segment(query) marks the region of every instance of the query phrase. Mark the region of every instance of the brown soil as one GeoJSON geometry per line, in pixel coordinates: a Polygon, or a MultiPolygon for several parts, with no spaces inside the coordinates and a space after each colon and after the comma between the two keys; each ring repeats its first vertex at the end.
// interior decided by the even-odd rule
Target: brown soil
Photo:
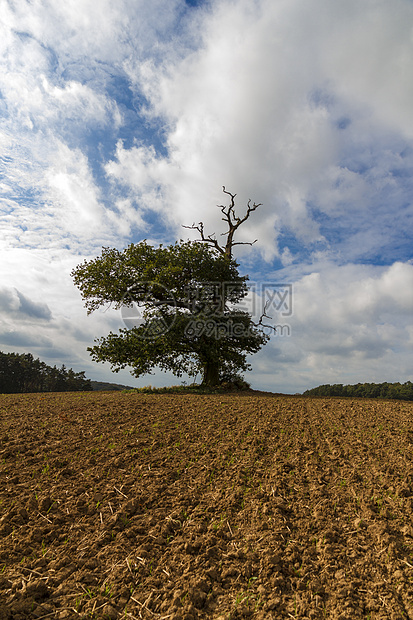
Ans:
{"type": "Polygon", "coordinates": [[[317,399],[256,395],[169,395],[118,393],[0,395],[0,620],[41,618],[206,619],[390,619],[413,618],[413,403],[365,400],[317,399]]]}

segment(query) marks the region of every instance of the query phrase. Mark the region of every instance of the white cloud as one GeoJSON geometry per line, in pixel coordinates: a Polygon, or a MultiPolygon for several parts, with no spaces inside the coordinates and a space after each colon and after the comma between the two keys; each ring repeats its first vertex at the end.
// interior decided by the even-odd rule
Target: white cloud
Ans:
{"type": "MultiPolygon", "coordinates": [[[[4,352],[29,352],[51,365],[63,363],[78,370],[86,370],[87,376],[98,380],[110,377],[109,365],[98,365],[92,362],[86,348],[94,345],[94,339],[124,326],[119,312],[110,307],[104,308],[91,316],[87,316],[79,294],[73,284],[70,274],[71,270],[85,258],[89,259],[95,256],[73,255],[67,250],[55,249],[32,249],[14,248],[6,251],[0,249],[0,279],[2,284],[0,291],[0,350],[4,352]],[[19,291],[14,290],[19,282],[19,291]]],[[[136,382],[130,375],[128,370],[111,377],[113,381],[135,386],[136,382]]]]}
{"type": "Polygon", "coordinates": [[[321,0],[309,4],[300,0],[286,2],[263,1],[258,3],[217,1],[203,20],[200,47],[180,60],[166,58],[162,67],[149,61],[130,73],[132,79],[143,88],[150,103],[152,116],[160,116],[167,129],[168,156],[157,155],[146,147],[118,148],[116,160],[106,167],[112,176],[138,190],[143,207],[163,208],[166,216],[178,226],[187,222],[187,213],[193,213],[213,230],[219,227],[219,214],[212,207],[219,199],[219,188],[224,182],[231,191],[239,193],[241,205],[251,197],[265,204],[248,231],[239,231],[244,240],[253,228],[267,259],[278,253],[275,225],[289,227],[305,245],[323,241],[323,235],[309,205],[309,200],[330,217],[341,217],[348,227],[355,214],[362,228],[376,215],[376,226],[368,238],[345,251],[369,244],[373,253],[381,247],[373,241],[384,215],[379,212],[382,193],[394,196],[401,201],[405,183],[392,174],[396,160],[406,172],[411,161],[401,161],[400,154],[412,138],[406,114],[411,108],[410,72],[411,52],[410,29],[412,6],[407,0],[398,0],[396,8],[384,2],[339,2],[334,4],[321,0]],[[358,170],[349,169],[349,159],[361,162],[358,170]]]}
{"type": "Polygon", "coordinates": [[[169,236],[188,236],[179,226],[203,220],[208,234],[225,229],[216,205],[225,202],[220,186],[237,193],[238,212],[242,214],[249,199],[263,204],[240,231],[238,241],[259,240],[254,249],[238,247],[237,252],[252,273],[295,281],[295,313],[291,319],[292,337],[276,339],[254,359],[256,381],[269,385],[272,376],[293,391],[329,380],[376,379],[404,379],[412,369],[408,356],[411,343],[412,276],[411,263],[413,132],[410,118],[413,100],[412,3],[408,0],[336,0],[213,0],[203,8],[185,12],[184,0],[104,0],[98,5],[90,0],[2,1],[0,31],[0,191],[2,307],[0,332],[9,343],[31,346],[48,356],[66,354],[92,372],[109,372],[91,363],[85,349],[93,338],[121,326],[120,317],[109,312],[87,317],[68,273],[84,257],[95,257],[101,245],[121,245],[148,235],[160,239],[166,225],[169,236]],[[30,340],[34,328],[27,313],[18,326],[12,324],[9,308],[21,309],[21,300],[49,308],[52,319],[36,331],[39,341],[30,340]]]}
{"type": "Polygon", "coordinates": [[[401,319],[403,315],[405,326],[410,319],[413,308],[413,264],[398,262],[386,268],[349,265],[327,269],[322,273],[312,273],[295,283],[295,314],[300,324],[313,326],[312,331],[318,329],[320,333],[345,329],[350,331],[357,325],[370,324],[374,330],[380,322],[395,320],[397,324],[402,325],[401,319]]]}
{"type": "Polygon", "coordinates": [[[18,321],[29,319],[30,320],[44,320],[49,321],[52,316],[50,310],[47,305],[41,302],[36,302],[28,298],[16,288],[9,288],[5,287],[0,289],[0,310],[15,320],[18,321]]]}
{"type": "Polygon", "coordinates": [[[149,4],[144,0],[120,0],[114,3],[109,0],[100,0],[98,5],[92,0],[68,0],[63,3],[58,0],[36,1],[29,4],[26,0],[14,0],[11,7],[8,2],[4,3],[3,20],[6,44],[11,37],[7,36],[10,30],[20,33],[25,33],[37,40],[50,51],[56,50],[62,61],[70,61],[81,62],[84,66],[91,58],[110,65],[125,60],[131,53],[143,50],[155,43],[160,35],[168,36],[168,30],[175,25],[180,0],[154,0],[149,4]]]}
{"type": "MultiPolygon", "coordinates": [[[[231,191],[239,193],[243,203],[250,197],[264,203],[265,208],[259,218],[261,231],[268,231],[267,222],[272,210],[277,209],[281,218],[310,238],[319,234],[310,220],[302,222],[303,210],[305,218],[305,184],[334,154],[334,137],[324,110],[310,105],[307,96],[313,85],[311,76],[295,57],[297,49],[284,46],[291,26],[288,22],[289,9],[284,16],[278,2],[261,12],[249,3],[223,3],[216,4],[217,10],[203,23],[203,46],[176,66],[166,66],[164,74],[160,73],[158,66],[147,64],[135,78],[141,81],[155,112],[163,117],[169,129],[167,143],[169,154],[167,159],[148,157],[139,148],[139,159],[137,149],[118,151],[118,169],[110,168],[124,180],[124,170],[133,169],[138,180],[145,175],[146,184],[153,187],[163,185],[165,210],[178,223],[184,222],[196,201],[196,212],[212,227],[220,218],[211,208],[219,195],[219,189],[224,182],[231,191]],[[286,65],[292,70],[292,75],[285,70],[286,65]]],[[[275,230],[272,235],[265,234],[266,248],[274,247],[275,230]]]]}
{"type": "Polygon", "coordinates": [[[294,392],[298,385],[300,390],[322,383],[354,383],[366,381],[405,381],[409,379],[413,370],[411,355],[412,338],[411,321],[413,314],[413,264],[399,262],[385,268],[351,265],[336,267],[331,265],[322,272],[314,272],[294,283],[293,316],[283,320],[291,326],[291,337],[273,339],[259,355],[261,365],[257,373],[257,382],[269,382],[269,374],[288,391],[288,385],[294,392]]]}
{"type": "Polygon", "coordinates": [[[413,71],[413,38],[412,34],[413,6],[409,0],[396,0],[390,4],[384,0],[375,1],[370,0],[362,5],[355,0],[332,4],[325,0],[321,4],[323,13],[328,17],[331,28],[325,42],[329,47],[329,54],[323,54],[323,61],[338,93],[347,99],[360,102],[368,107],[378,119],[391,126],[410,138],[413,138],[413,129],[411,121],[411,110],[413,103],[413,85],[410,77],[413,71]]]}
{"type": "MultiPolygon", "coordinates": [[[[98,12],[91,1],[36,3],[29,8],[22,0],[6,6],[3,45],[5,68],[2,87],[7,104],[15,109],[10,134],[16,130],[17,122],[37,132],[35,152],[38,168],[47,143],[51,157],[71,132],[88,132],[93,126],[110,126],[115,133],[125,121],[122,111],[106,88],[112,75],[128,74],[131,91],[137,95],[142,88],[149,102],[144,115],[163,124],[168,154],[156,153],[151,145],[118,146],[116,157],[105,166],[108,174],[121,185],[114,201],[139,199],[139,209],[161,211],[177,229],[196,208],[196,219],[203,219],[210,231],[220,226],[219,213],[212,206],[223,200],[218,191],[222,184],[238,194],[242,206],[249,198],[265,203],[251,224],[253,236],[259,238],[266,260],[277,254],[278,227],[288,227],[307,245],[325,239],[308,203],[318,205],[328,217],[369,217],[380,190],[380,181],[387,178],[388,185],[399,145],[389,144],[391,127],[409,138],[409,126],[399,121],[410,107],[409,64],[409,17],[413,9],[407,0],[397,0],[396,10],[384,2],[339,2],[332,5],[324,0],[318,0],[310,6],[301,0],[248,2],[215,1],[209,10],[195,12],[191,30],[188,18],[178,37],[166,36],[166,43],[160,44],[160,33],[168,34],[181,15],[182,3],[157,0],[149,10],[144,2],[105,3],[98,12]],[[349,151],[373,152],[378,139],[382,141],[375,162],[366,161],[373,174],[350,170],[345,159],[349,151]],[[383,75],[399,86],[396,97],[388,95],[387,85],[376,93],[383,75]],[[50,141],[51,122],[60,139],[50,141]]],[[[85,184],[83,172],[78,179],[55,179],[61,193],[79,196],[79,185],[85,184]]],[[[400,194],[401,181],[392,178],[394,193],[400,194]]],[[[250,238],[250,230],[239,231],[244,241],[250,238]]],[[[410,161],[400,161],[400,166],[406,170],[410,161]]],[[[131,230],[121,220],[119,230],[131,230]]],[[[142,223],[142,212],[134,220],[142,223]]],[[[49,179],[55,171],[46,171],[49,179]]]]}
{"type": "Polygon", "coordinates": [[[42,101],[42,105],[46,108],[49,121],[51,115],[55,115],[59,118],[67,121],[77,120],[83,123],[88,122],[91,126],[108,124],[111,120],[115,129],[122,124],[121,115],[115,102],[108,99],[102,93],[98,93],[89,87],[76,81],[72,80],[68,82],[62,87],[56,86],[50,83],[46,76],[41,76],[41,81],[44,92],[50,99],[50,102],[42,101]]]}
{"type": "Polygon", "coordinates": [[[92,225],[95,234],[102,229],[102,221],[104,214],[103,206],[99,201],[99,191],[95,184],[90,171],[87,158],[78,150],[70,150],[65,144],[60,144],[53,163],[51,163],[45,175],[49,190],[46,195],[51,201],[52,208],[55,212],[55,217],[64,222],[64,229],[81,236],[83,234],[90,235],[90,228],[92,225]]]}
{"type": "MultiPolygon", "coordinates": [[[[98,6],[90,0],[78,0],[61,3],[56,0],[28,3],[24,0],[17,0],[13,3],[3,2],[0,29],[0,106],[4,113],[0,130],[0,142],[4,158],[0,165],[0,173],[5,170],[9,183],[2,186],[6,201],[0,210],[20,212],[30,228],[49,238],[52,230],[53,244],[66,244],[68,235],[73,243],[93,243],[98,247],[103,242],[130,233],[131,228],[142,224],[141,216],[129,209],[126,224],[124,217],[125,209],[117,209],[116,204],[125,206],[126,195],[109,195],[101,193],[103,154],[108,142],[113,142],[126,121],[124,115],[137,116],[137,111],[116,103],[120,79],[125,89],[127,76],[122,66],[132,59],[139,63],[142,57],[152,54],[158,37],[165,33],[165,44],[156,48],[170,46],[169,29],[176,26],[182,4],[180,0],[154,0],[150,6],[142,0],[131,3],[127,0],[115,3],[106,0],[98,6]]],[[[39,235],[14,234],[10,231],[10,243],[39,243],[39,235]]]]}

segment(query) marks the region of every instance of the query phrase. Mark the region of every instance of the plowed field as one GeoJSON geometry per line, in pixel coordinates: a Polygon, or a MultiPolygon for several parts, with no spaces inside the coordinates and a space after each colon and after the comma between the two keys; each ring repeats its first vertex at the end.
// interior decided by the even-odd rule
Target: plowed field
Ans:
{"type": "Polygon", "coordinates": [[[234,395],[172,395],[93,393],[0,395],[0,619],[81,618],[167,619],[177,620],[214,619],[392,619],[413,618],[413,403],[369,400],[313,399],[254,394],[234,395]]]}

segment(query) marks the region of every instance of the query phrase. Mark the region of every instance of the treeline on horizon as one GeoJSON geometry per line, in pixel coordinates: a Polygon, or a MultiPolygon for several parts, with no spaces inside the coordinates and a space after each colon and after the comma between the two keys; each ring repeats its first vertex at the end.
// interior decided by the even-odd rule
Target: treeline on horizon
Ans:
{"type": "Polygon", "coordinates": [[[67,369],[63,364],[61,368],[54,367],[50,367],[39,359],[35,359],[31,353],[24,354],[8,353],[0,352],[0,393],[64,392],[67,391],[88,391],[92,390],[91,381],[85,377],[84,371],[76,373],[71,369],[67,369]]]}
{"type": "Polygon", "coordinates": [[[319,386],[303,392],[303,396],[318,396],[322,397],[331,396],[369,398],[397,399],[404,400],[413,400],[413,383],[409,381],[402,384],[398,382],[394,383],[383,382],[379,384],[373,383],[360,383],[353,385],[336,384],[332,385],[328,384],[319,386]]]}

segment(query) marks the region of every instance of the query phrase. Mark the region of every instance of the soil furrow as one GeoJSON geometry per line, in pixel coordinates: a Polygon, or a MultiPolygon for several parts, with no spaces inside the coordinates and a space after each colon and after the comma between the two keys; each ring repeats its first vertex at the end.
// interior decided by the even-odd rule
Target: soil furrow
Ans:
{"type": "Polygon", "coordinates": [[[124,393],[21,394],[0,396],[0,620],[47,618],[123,618],[188,620],[253,618],[258,619],[413,619],[413,402],[304,398],[254,394],[202,395],[124,393]]]}

